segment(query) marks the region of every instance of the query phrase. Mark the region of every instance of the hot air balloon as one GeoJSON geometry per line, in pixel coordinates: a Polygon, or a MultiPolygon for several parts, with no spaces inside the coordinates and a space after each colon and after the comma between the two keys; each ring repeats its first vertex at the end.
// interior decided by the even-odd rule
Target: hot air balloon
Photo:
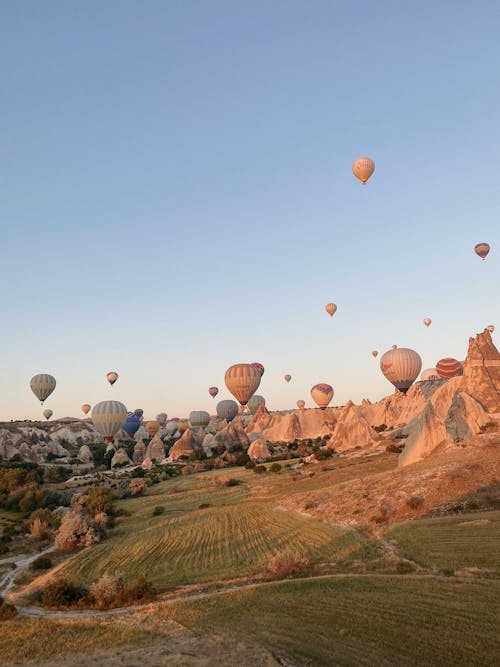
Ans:
{"type": "Polygon", "coordinates": [[[184,420],[179,420],[177,424],[178,431],[182,434],[183,433],[189,428],[189,425],[188,421],[184,420]]]}
{"type": "Polygon", "coordinates": [[[219,391],[218,387],[213,386],[208,389],[208,392],[212,398],[215,398],[219,391]]]}
{"type": "Polygon", "coordinates": [[[238,414],[238,404],[234,401],[229,399],[221,401],[217,404],[216,409],[217,414],[220,418],[225,419],[229,422],[238,414]]]}
{"type": "Polygon", "coordinates": [[[102,401],[95,405],[91,413],[92,420],[95,428],[104,438],[105,442],[111,442],[116,434],[120,431],[127,417],[127,410],[125,405],[117,401],[102,401]]]}
{"type": "Polygon", "coordinates": [[[254,395],[248,402],[248,410],[249,408],[251,415],[255,414],[259,407],[266,404],[265,398],[259,395],[254,395]]]}
{"type": "Polygon", "coordinates": [[[138,417],[133,413],[128,413],[125,421],[122,427],[123,430],[129,438],[133,438],[135,434],[140,427],[141,423],[138,417]]]}
{"type": "Polygon", "coordinates": [[[475,245],[474,250],[477,255],[483,260],[485,259],[488,254],[490,250],[490,246],[488,243],[482,242],[484,243],[479,243],[475,245]]]}
{"type": "Polygon", "coordinates": [[[81,408],[85,415],[87,415],[91,408],[91,405],[89,404],[83,404],[81,407],[81,408]]]}
{"type": "Polygon", "coordinates": [[[324,409],[328,406],[334,394],[334,389],[328,384],[324,383],[320,383],[313,386],[311,390],[311,395],[316,404],[321,408],[324,409]]]}
{"type": "Polygon", "coordinates": [[[402,393],[406,393],[409,388],[418,376],[421,370],[422,362],[420,356],[413,350],[406,348],[393,348],[382,355],[380,362],[380,367],[385,377],[402,393]]]}
{"type": "Polygon", "coordinates": [[[136,409],[135,408],[134,413],[139,419],[142,423],[143,415],[143,410],[141,409],[136,409]]]}
{"type": "Polygon", "coordinates": [[[115,372],[108,372],[106,375],[106,379],[112,387],[118,378],[118,374],[115,372]]]}
{"type": "Polygon", "coordinates": [[[392,349],[397,349],[397,345],[395,344],[393,344],[392,347],[392,349]]]}
{"type": "Polygon", "coordinates": [[[177,432],[178,427],[178,423],[172,420],[168,422],[167,423],[165,427],[165,428],[167,435],[172,436],[177,432]]]}
{"type": "Polygon", "coordinates": [[[251,365],[255,367],[259,372],[260,376],[262,377],[265,371],[265,369],[263,365],[261,363],[257,362],[253,362],[251,365]]]}
{"type": "Polygon", "coordinates": [[[246,405],[259,386],[261,378],[261,373],[254,364],[236,364],[227,369],[225,375],[225,382],[226,386],[230,392],[239,402],[242,406],[246,405]]]}
{"type": "Polygon", "coordinates": [[[493,325],[488,325],[487,330],[491,333],[493,333],[495,329],[495,326],[493,325]]]}
{"type": "Polygon", "coordinates": [[[371,158],[367,157],[362,157],[355,160],[352,165],[352,171],[355,176],[365,185],[367,181],[371,176],[375,168],[375,163],[371,158]]]}
{"type": "Polygon", "coordinates": [[[145,427],[147,432],[150,437],[154,437],[158,432],[160,429],[160,425],[156,420],[152,420],[147,422],[146,427],[145,427]]]}
{"type": "Polygon", "coordinates": [[[377,350],[373,350],[371,353],[373,357],[377,357],[378,356],[378,352],[377,350]]]}
{"type": "Polygon", "coordinates": [[[53,415],[53,411],[50,409],[45,409],[43,413],[47,421],[48,420],[49,420],[52,415],[53,415]]]}
{"type": "Polygon", "coordinates": [[[292,378],[293,377],[289,374],[287,374],[284,377],[284,379],[288,384],[292,378]]]}
{"type": "Polygon", "coordinates": [[[431,318],[425,318],[423,321],[424,325],[427,327],[429,327],[432,322],[431,318]]]}
{"type": "Polygon", "coordinates": [[[441,379],[449,379],[453,377],[463,375],[463,367],[461,363],[457,360],[453,358],[443,358],[437,362],[436,366],[436,370],[438,375],[441,379]]]}
{"type": "Polygon", "coordinates": [[[437,372],[436,368],[428,368],[423,371],[420,376],[422,381],[434,381],[439,380],[441,379],[437,373],[437,372]]]}
{"type": "Polygon", "coordinates": [[[303,400],[298,400],[296,403],[296,404],[299,409],[303,409],[305,406],[305,401],[303,400]]]}
{"type": "Polygon", "coordinates": [[[325,309],[328,314],[332,317],[333,316],[337,309],[337,307],[335,303],[329,303],[325,305],[325,309]]]}
{"type": "Polygon", "coordinates": [[[210,416],[208,412],[204,411],[191,411],[189,415],[189,423],[191,428],[195,429],[204,428],[209,424],[210,420],[210,416]]]}
{"type": "Polygon", "coordinates": [[[156,420],[160,425],[160,427],[164,427],[166,424],[168,417],[167,413],[163,412],[156,415],[156,420]]]}
{"type": "Polygon", "coordinates": [[[40,400],[42,405],[45,400],[51,395],[55,388],[56,384],[56,380],[52,375],[46,374],[37,374],[31,378],[30,383],[31,390],[32,390],[36,397],[40,400]]]}

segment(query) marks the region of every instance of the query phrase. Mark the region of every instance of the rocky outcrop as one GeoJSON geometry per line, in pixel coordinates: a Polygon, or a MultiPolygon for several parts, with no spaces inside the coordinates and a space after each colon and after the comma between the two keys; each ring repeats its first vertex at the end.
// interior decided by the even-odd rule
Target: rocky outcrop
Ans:
{"type": "Polygon", "coordinates": [[[296,410],[282,413],[277,411],[270,415],[264,406],[260,406],[255,415],[246,428],[247,435],[254,433],[263,433],[269,442],[290,442],[303,439],[320,437],[332,433],[335,427],[336,419],[339,408],[328,408],[324,410],[315,409],[303,410],[296,410]]]}
{"type": "Polygon", "coordinates": [[[445,427],[453,442],[457,442],[463,440],[479,433],[484,426],[490,421],[490,417],[477,400],[463,391],[459,391],[455,393],[447,415],[445,419],[445,427]]]}
{"type": "Polygon", "coordinates": [[[249,439],[239,419],[228,424],[226,428],[217,432],[214,438],[215,445],[223,445],[227,451],[232,452],[236,445],[245,449],[247,449],[249,443],[249,439]]]}
{"type": "Polygon", "coordinates": [[[111,461],[111,468],[121,467],[133,464],[126,452],[124,448],[119,448],[114,455],[111,461]]]}
{"type": "Polygon", "coordinates": [[[358,447],[367,448],[376,444],[377,436],[376,432],[373,430],[364,416],[360,407],[356,406],[352,401],[349,401],[342,410],[339,416],[334,430],[328,446],[338,451],[343,451],[358,447]]]}
{"type": "Polygon", "coordinates": [[[248,449],[248,456],[254,461],[264,461],[271,456],[270,452],[266,443],[262,438],[252,441],[248,449]]]}
{"type": "Polygon", "coordinates": [[[205,453],[208,457],[212,456],[212,449],[216,446],[215,437],[212,433],[207,433],[203,440],[202,447],[205,453]]]}
{"type": "Polygon", "coordinates": [[[399,458],[399,465],[404,466],[414,463],[429,455],[439,447],[444,445],[450,442],[450,437],[443,422],[436,417],[432,403],[429,400],[423,412],[405,427],[405,431],[408,435],[404,449],[399,458]]]}
{"type": "Polygon", "coordinates": [[[141,467],[145,470],[151,470],[153,466],[153,462],[148,458],[144,458],[143,463],[142,461],[141,467]]]}
{"type": "Polygon", "coordinates": [[[194,452],[194,442],[192,434],[189,428],[182,435],[182,436],[172,447],[170,451],[169,457],[171,461],[185,460],[189,458],[194,452]]]}
{"type": "Polygon", "coordinates": [[[153,461],[161,462],[165,457],[165,448],[163,443],[158,434],[156,434],[151,440],[147,446],[145,456],[153,461]]]}
{"type": "Polygon", "coordinates": [[[91,451],[87,444],[85,444],[80,447],[78,454],[78,458],[80,462],[87,464],[93,462],[93,456],[91,451]]]}
{"type": "Polygon", "coordinates": [[[132,459],[135,464],[139,465],[143,462],[146,455],[146,447],[143,441],[137,441],[134,447],[132,459]]]}
{"type": "Polygon", "coordinates": [[[464,373],[461,379],[460,388],[479,401],[484,408],[492,413],[500,411],[500,354],[492,341],[490,332],[486,328],[483,333],[478,334],[475,338],[470,338],[468,351],[464,366],[464,373]]]}

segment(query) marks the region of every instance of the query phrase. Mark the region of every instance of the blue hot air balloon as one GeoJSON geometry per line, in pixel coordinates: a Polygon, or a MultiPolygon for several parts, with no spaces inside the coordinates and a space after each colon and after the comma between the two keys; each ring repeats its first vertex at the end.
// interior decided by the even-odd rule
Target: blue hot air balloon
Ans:
{"type": "Polygon", "coordinates": [[[122,427],[123,431],[130,437],[128,438],[133,438],[135,434],[141,425],[140,419],[133,413],[129,413],[122,427]]]}

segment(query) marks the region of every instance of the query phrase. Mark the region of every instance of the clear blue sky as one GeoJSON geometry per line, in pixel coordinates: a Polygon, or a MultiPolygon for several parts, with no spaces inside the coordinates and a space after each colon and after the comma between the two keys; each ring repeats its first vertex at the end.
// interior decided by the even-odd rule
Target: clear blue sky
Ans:
{"type": "Polygon", "coordinates": [[[0,295],[2,306],[0,361],[0,419],[39,417],[42,410],[29,388],[29,378],[38,371],[54,374],[59,385],[46,403],[59,416],[80,414],[80,405],[114,397],[152,417],[161,410],[180,417],[193,409],[213,410],[218,399],[228,397],[222,377],[232,363],[259,361],[267,368],[259,390],[271,408],[291,408],[300,397],[312,405],[308,389],[319,381],[335,387],[334,404],[368,397],[374,401],[393,391],[369,352],[396,344],[418,350],[426,368],[445,355],[464,359],[468,338],[489,324],[500,326],[499,269],[500,39],[500,4],[496,0],[360,1],[107,0],[103,1],[9,0],[0,6],[0,74],[2,97],[0,120],[0,295]],[[351,162],[364,154],[376,160],[376,171],[365,188],[351,174],[351,162]],[[474,244],[488,241],[493,249],[484,263],[472,253],[474,244]],[[110,369],[121,377],[111,390],[103,378],[110,369]],[[332,319],[323,310],[329,300],[339,305],[332,319]],[[221,388],[215,402],[207,395],[210,384],[221,388]],[[421,322],[426,316],[434,320],[429,330],[421,322]],[[281,379],[287,371],[294,377],[288,385],[281,379]]]}

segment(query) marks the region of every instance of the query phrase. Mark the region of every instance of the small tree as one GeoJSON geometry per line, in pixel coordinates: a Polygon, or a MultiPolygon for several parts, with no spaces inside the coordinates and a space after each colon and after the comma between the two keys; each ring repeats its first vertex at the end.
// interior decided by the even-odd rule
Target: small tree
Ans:
{"type": "Polygon", "coordinates": [[[110,604],[120,592],[124,590],[125,586],[125,582],[122,577],[110,574],[106,571],[90,588],[90,593],[94,598],[97,606],[104,607],[110,604]]]}
{"type": "Polygon", "coordinates": [[[130,480],[129,488],[130,494],[133,496],[143,495],[147,489],[147,485],[144,479],[140,478],[134,478],[130,480]]]}

